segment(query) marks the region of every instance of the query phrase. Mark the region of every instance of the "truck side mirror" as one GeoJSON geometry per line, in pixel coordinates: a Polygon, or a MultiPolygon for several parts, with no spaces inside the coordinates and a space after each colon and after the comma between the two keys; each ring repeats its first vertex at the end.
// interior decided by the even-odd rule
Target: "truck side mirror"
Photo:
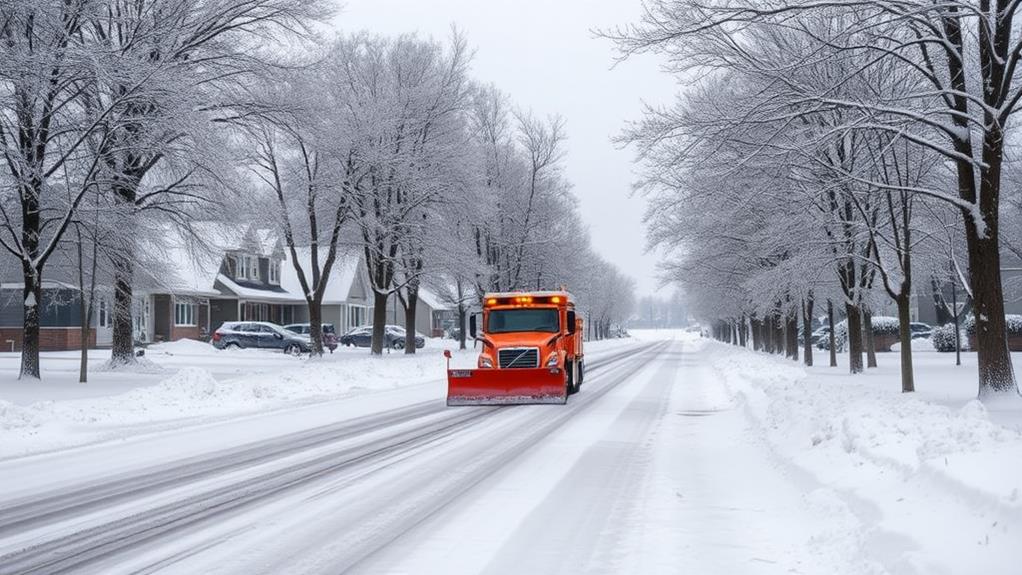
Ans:
{"type": "Polygon", "coordinates": [[[576,312],[573,310],[569,310],[567,313],[567,330],[569,334],[574,335],[576,331],[576,323],[577,325],[576,316],[576,312]]]}
{"type": "Polygon", "coordinates": [[[474,340],[477,336],[477,316],[474,314],[469,317],[469,333],[474,340]]]}

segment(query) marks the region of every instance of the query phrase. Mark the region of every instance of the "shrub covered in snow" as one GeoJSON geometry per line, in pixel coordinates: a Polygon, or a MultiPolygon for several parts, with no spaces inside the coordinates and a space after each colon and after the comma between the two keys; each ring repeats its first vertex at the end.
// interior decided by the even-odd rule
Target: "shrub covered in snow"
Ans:
{"type": "MultiPolygon", "coordinates": [[[[1022,315],[1007,314],[1005,317],[1008,337],[1022,337],[1022,315]]],[[[962,328],[969,337],[974,337],[976,328],[974,316],[969,315],[962,323],[962,328]]]]}
{"type": "MultiPolygon", "coordinates": [[[[933,329],[932,336],[933,347],[940,352],[951,352],[955,351],[955,326],[952,322],[943,326],[939,326],[933,329]]],[[[960,345],[964,350],[965,344],[965,338],[960,338],[960,345]]]]}
{"type": "MultiPolygon", "coordinates": [[[[873,332],[875,336],[889,336],[898,337],[900,324],[897,318],[885,316],[876,316],[872,318],[873,332]]],[[[843,320],[835,325],[835,340],[838,351],[842,352],[847,351],[848,331],[847,320],[843,320]]],[[[829,345],[829,338],[821,340],[823,348],[829,345]]]]}

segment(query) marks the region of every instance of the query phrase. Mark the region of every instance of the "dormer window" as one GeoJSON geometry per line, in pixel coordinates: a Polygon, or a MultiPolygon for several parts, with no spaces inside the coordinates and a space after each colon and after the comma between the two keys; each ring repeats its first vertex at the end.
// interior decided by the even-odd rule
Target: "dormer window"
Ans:
{"type": "Polygon", "coordinates": [[[237,270],[235,275],[235,279],[259,280],[259,258],[255,256],[240,255],[231,259],[237,262],[237,270]]]}
{"type": "Polygon", "coordinates": [[[236,277],[236,278],[241,279],[247,279],[249,276],[249,263],[250,259],[246,256],[237,256],[238,267],[236,277]]]}
{"type": "Polygon", "coordinates": [[[249,273],[247,277],[251,280],[260,280],[259,267],[259,258],[255,256],[246,256],[246,260],[248,260],[248,269],[249,273]]]}
{"type": "Polygon", "coordinates": [[[269,283],[273,285],[280,285],[280,277],[281,265],[279,261],[273,260],[269,262],[269,283]]]}

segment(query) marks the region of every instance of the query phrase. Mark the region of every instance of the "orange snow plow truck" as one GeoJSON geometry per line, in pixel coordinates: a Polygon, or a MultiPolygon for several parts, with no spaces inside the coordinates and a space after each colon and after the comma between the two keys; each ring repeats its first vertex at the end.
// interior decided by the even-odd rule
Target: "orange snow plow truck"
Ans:
{"type": "MultiPolygon", "coordinates": [[[[470,318],[470,335],[483,344],[476,369],[448,369],[448,405],[492,405],[544,403],[565,404],[568,396],[578,391],[584,379],[584,361],[582,335],[582,319],[576,316],[573,297],[567,291],[542,291],[538,292],[490,293],[483,298],[482,329],[478,330],[476,314],[470,318]]],[[[446,351],[444,355],[450,359],[450,352],[446,351]]]]}

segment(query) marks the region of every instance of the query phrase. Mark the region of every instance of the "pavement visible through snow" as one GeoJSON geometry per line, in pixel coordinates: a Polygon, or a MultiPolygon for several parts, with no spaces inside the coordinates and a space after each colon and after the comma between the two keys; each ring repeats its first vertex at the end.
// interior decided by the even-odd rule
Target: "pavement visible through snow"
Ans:
{"type": "MultiPolygon", "coordinates": [[[[0,461],[0,573],[311,573],[417,574],[624,573],[921,575],[978,572],[1009,575],[1022,560],[1019,462],[1022,434],[1009,424],[1018,413],[1006,406],[993,421],[980,404],[951,405],[897,394],[896,381],[876,378],[842,379],[819,367],[808,372],[788,361],[682,335],[670,341],[593,346],[586,385],[564,406],[446,408],[440,379],[401,385],[389,364],[373,363],[375,382],[359,393],[334,385],[342,394],[315,402],[298,393],[288,401],[246,400],[245,408],[215,419],[165,419],[176,427],[104,439],[94,444],[0,461]]],[[[167,417],[165,402],[176,392],[156,385],[136,399],[160,398],[156,413],[167,417]]],[[[319,377],[351,371],[325,363],[298,372],[319,377]]],[[[301,378],[289,373],[281,385],[300,385],[301,378]]],[[[123,400],[81,398],[109,406],[123,400]]],[[[316,383],[317,394],[332,388],[316,383]]],[[[259,376],[269,386],[273,373],[259,376]]]]}

